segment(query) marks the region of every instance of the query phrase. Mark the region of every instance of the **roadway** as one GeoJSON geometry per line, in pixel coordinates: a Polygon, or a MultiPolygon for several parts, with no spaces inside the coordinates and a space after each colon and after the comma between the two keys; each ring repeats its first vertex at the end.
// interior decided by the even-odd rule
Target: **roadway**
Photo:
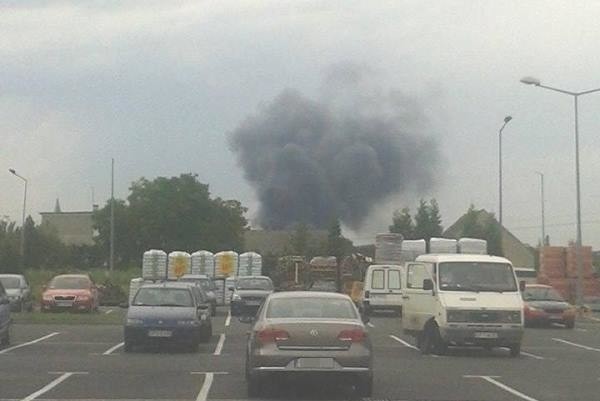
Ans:
{"type": "MultiPolygon", "coordinates": [[[[0,351],[0,400],[173,400],[247,400],[244,372],[245,333],[250,326],[228,317],[224,308],[213,321],[214,336],[209,343],[201,345],[198,353],[190,353],[174,348],[154,349],[125,354],[122,348],[122,327],[99,325],[78,326],[66,325],[13,325],[11,346],[0,351]]],[[[369,329],[375,352],[375,380],[373,400],[526,400],[530,401],[575,400],[600,400],[600,319],[579,320],[574,331],[560,327],[527,329],[522,356],[511,359],[507,350],[499,349],[489,352],[479,349],[451,349],[447,356],[423,356],[414,347],[412,339],[403,335],[400,320],[395,317],[379,316],[372,319],[369,329]]],[[[352,389],[325,381],[292,380],[273,384],[266,398],[271,399],[307,400],[354,399],[352,389]]]]}

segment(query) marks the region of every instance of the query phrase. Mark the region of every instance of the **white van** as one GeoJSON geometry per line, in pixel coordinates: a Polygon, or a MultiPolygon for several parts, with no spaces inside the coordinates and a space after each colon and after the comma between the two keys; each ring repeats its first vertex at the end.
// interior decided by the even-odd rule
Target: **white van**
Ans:
{"type": "Polygon", "coordinates": [[[415,336],[419,347],[424,354],[433,352],[443,355],[449,345],[464,346],[481,346],[487,349],[494,347],[509,347],[511,356],[519,356],[524,329],[523,318],[523,303],[520,292],[520,288],[510,261],[504,258],[484,255],[464,254],[445,254],[431,255],[420,255],[415,262],[407,263],[405,267],[406,274],[403,283],[403,328],[405,333],[415,336]]]}
{"type": "Polygon", "coordinates": [[[362,298],[362,302],[364,309],[367,314],[375,310],[392,310],[400,314],[402,313],[402,295],[401,282],[403,267],[398,265],[379,264],[368,267],[365,277],[362,298]]]}

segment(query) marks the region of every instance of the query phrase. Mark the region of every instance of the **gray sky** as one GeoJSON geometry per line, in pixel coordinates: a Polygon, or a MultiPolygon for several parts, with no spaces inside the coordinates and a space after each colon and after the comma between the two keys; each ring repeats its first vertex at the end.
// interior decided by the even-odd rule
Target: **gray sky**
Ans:
{"type": "MultiPolygon", "coordinates": [[[[394,208],[416,205],[419,197],[437,197],[447,227],[472,204],[493,211],[498,211],[498,131],[506,114],[514,116],[504,133],[504,224],[525,242],[535,244],[540,236],[540,205],[538,169],[546,174],[546,224],[553,243],[561,244],[575,237],[575,195],[573,105],[569,97],[518,83],[523,75],[533,75],[546,84],[576,91],[600,87],[600,24],[600,1],[472,1],[306,2],[277,0],[270,2],[247,1],[183,2],[77,2],[3,2],[0,8],[0,214],[20,219],[23,185],[6,171],[13,167],[30,180],[28,212],[38,219],[38,212],[51,210],[58,196],[64,210],[90,210],[92,186],[98,203],[104,203],[109,195],[110,157],[116,158],[116,196],[125,198],[130,182],[142,176],[150,178],[195,171],[217,196],[240,199],[254,213],[258,207],[254,195],[228,146],[226,137],[239,123],[286,88],[295,88],[310,98],[317,95],[325,72],[333,65],[346,62],[368,65],[382,89],[398,89],[418,99],[428,116],[431,133],[440,141],[444,159],[439,169],[436,189],[427,193],[400,193],[379,206],[367,225],[357,232],[345,232],[359,243],[370,242],[376,232],[386,231],[394,208]]],[[[580,100],[582,211],[584,243],[600,247],[600,185],[595,184],[600,165],[600,94],[592,94],[580,100]]]]}

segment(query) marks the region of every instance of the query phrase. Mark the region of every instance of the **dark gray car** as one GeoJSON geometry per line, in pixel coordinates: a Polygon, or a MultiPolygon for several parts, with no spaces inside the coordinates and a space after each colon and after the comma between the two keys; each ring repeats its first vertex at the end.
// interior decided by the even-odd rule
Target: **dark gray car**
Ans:
{"type": "Polygon", "coordinates": [[[247,343],[246,376],[249,396],[253,397],[261,394],[265,385],[271,381],[273,375],[290,374],[300,374],[333,375],[348,378],[361,397],[368,397],[372,394],[373,369],[372,345],[361,317],[350,297],[342,294],[319,292],[282,292],[269,295],[257,315],[247,343]]]}
{"type": "Polygon", "coordinates": [[[128,310],[124,330],[124,348],[126,352],[131,351],[135,345],[142,345],[151,343],[158,344],[167,342],[186,346],[196,351],[200,342],[208,342],[212,335],[212,326],[210,314],[210,305],[200,287],[192,283],[170,282],[164,283],[143,285],[137,292],[128,310]]]}
{"type": "Polygon", "coordinates": [[[201,286],[205,293],[211,305],[211,316],[216,316],[217,308],[217,297],[216,293],[217,289],[215,284],[211,278],[206,275],[201,275],[185,274],[178,280],[184,282],[191,282],[201,286]]]}
{"type": "Polygon", "coordinates": [[[245,315],[254,315],[267,297],[274,292],[274,287],[270,278],[265,276],[241,276],[237,278],[231,298],[230,308],[232,316],[245,315]]]}
{"type": "Polygon", "coordinates": [[[9,345],[10,341],[10,326],[11,322],[10,309],[10,302],[5,291],[3,286],[0,281],[0,346],[4,346],[9,345]]]}
{"type": "Polygon", "coordinates": [[[0,280],[7,294],[12,311],[19,312],[23,310],[32,311],[33,307],[32,293],[29,285],[26,279],[23,275],[15,274],[0,274],[0,280]]]}

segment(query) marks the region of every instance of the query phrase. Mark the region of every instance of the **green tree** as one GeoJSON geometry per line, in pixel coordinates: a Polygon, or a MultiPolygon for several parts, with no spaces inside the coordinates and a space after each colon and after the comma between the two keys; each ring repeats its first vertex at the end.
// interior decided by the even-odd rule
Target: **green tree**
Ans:
{"type": "Polygon", "coordinates": [[[402,234],[404,239],[414,239],[414,233],[415,229],[413,221],[409,208],[406,207],[401,210],[397,210],[394,212],[392,225],[389,226],[389,231],[392,233],[397,233],[402,234]]]}
{"type": "Polygon", "coordinates": [[[482,210],[476,210],[474,205],[471,205],[464,216],[462,231],[460,236],[472,238],[483,239],[487,241],[488,251],[489,255],[503,256],[501,233],[501,229],[493,214],[482,214],[482,210]]]}
{"type": "Polygon", "coordinates": [[[442,235],[443,229],[441,225],[441,218],[437,201],[434,199],[430,199],[429,205],[425,200],[421,199],[414,219],[415,221],[414,238],[419,239],[424,238],[427,242],[433,237],[438,237],[442,235]]]}
{"type": "Polygon", "coordinates": [[[20,243],[20,235],[15,223],[7,220],[0,220],[0,272],[7,273],[18,271],[20,264],[20,255],[19,251],[20,243]]]}

